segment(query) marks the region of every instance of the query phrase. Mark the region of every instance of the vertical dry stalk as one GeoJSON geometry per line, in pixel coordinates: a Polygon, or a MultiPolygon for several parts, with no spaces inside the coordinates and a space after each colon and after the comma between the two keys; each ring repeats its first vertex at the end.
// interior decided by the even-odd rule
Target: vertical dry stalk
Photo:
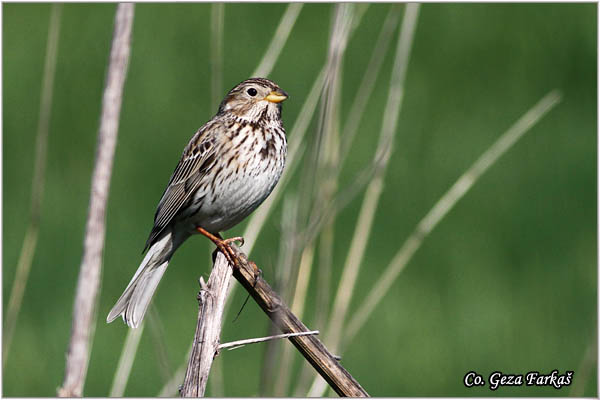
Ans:
{"type": "MultiPolygon", "coordinates": [[[[211,3],[210,34],[210,39],[211,95],[211,100],[210,104],[213,109],[217,108],[222,97],[223,85],[223,58],[224,36],[224,25],[225,3],[211,3]]],[[[121,353],[118,370],[122,375],[115,375],[115,383],[118,379],[122,386],[126,385],[130,370],[121,368],[121,362],[129,359],[133,360],[136,356],[139,339],[135,341],[129,339],[134,333],[129,331],[125,344],[121,353]]],[[[150,326],[151,332],[155,332],[153,326],[150,326]]],[[[131,368],[131,363],[128,367],[131,368]]],[[[120,395],[114,397],[120,397],[120,395]]]]}
{"type": "Polygon", "coordinates": [[[95,164],[92,179],[91,193],[84,245],[84,252],[78,282],[73,314],[73,320],[64,381],[58,392],[61,397],[77,397],[82,396],[89,361],[90,341],[95,314],[96,299],[99,287],[105,234],[105,216],[117,136],[123,89],[130,52],[130,42],[134,11],[134,3],[122,3],[117,6],[114,31],[107,77],[103,97],[102,112],[99,131],[95,164]]]}
{"type": "Polygon", "coordinates": [[[181,394],[182,397],[203,397],[213,360],[217,353],[220,339],[222,317],[233,270],[224,255],[219,252],[208,281],[205,285],[201,277],[202,288],[199,294],[199,310],[197,326],[190,358],[181,394]]]}
{"type": "Polygon", "coordinates": [[[38,125],[37,130],[34,175],[32,181],[30,219],[19,258],[7,308],[4,326],[2,362],[4,366],[8,356],[23,297],[37,244],[40,223],[41,205],[43,196],[45,179],[44,179],[47,155],[47,145],[49,130],[49,124],[55,73],[62,5],[57,3],[52,5],[48,34],[41,94],[38,125]]]}

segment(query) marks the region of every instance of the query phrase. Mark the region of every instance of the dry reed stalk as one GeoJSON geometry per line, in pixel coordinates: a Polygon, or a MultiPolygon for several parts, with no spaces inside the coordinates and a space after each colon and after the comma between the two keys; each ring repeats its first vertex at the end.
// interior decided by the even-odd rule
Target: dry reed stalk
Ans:
{"type": "Polygon", "coordinates": [[[191,354],[181,392],[181,397],[203,397],[213,361],[218,352],[223,312],[228,291],[232,276],[232,268],[223,254],[219,252],[206,285],[201,277],[200,280],[202,287],[198,296],[199,308],[197,327],[191,354]]]}
{"type": "Polygon", "coordinates": [[[218,349],[220,350],[224,349],[233,350],[240,348],[248,344],[252,344],[259,343],[281,339],[301,336],[314,335],[318,335],[320,331],[310,331],[306,332],[302,332],[282,334],[269,336],[265,337],[248,339],[239,340],[218,345],[218,349]]]}
{"type": "Polygon", "coordinates": [[[32,183],[30,214],[30,221],[24,239],[17,265],[14,279],[6,311],[3,334],[3,345],[2,364],[5,365],[10,351],[13,336],[37,245],[41,215],[41,205],[43,199],[49,130],[50,116],[52,102],[59,34],[62,11],[62,4],[57,3],[52,5],[48,33],[41,92],[38,126],[37,127],[34,172],[32,183]]]}
{"type": "MultiPolygon", "coordinates": [[[[231,246],[235,254],[236,266],[234,270],[234,276],[244,287],[275,325],[284,333],[308,332],[309,330],[289,309],[279,295],[275,293],[265,280],[256,273],[257,266],[247,259],[246,255],[235,246],[231,246]]],[[[311,336],[298,336],[288,338],[304,357],[331,386],[340,396],[365,397],[369,395],[360,385],[339,363],[336,357],[331,354],[318,338],[311,336]]]]}
{"type": "Polygon", "coordinates": [[[112,45],[102,105],[102,112],[98,136],[97,151],[92,180],[89,210],[84,243],[84,251],[75,298],[71,336],[67,357],[64,383],[57,393],[62,397],[82,397],[85,379],[89,362],[90,344],[96,314],[95,309],[99,287],[105,234],[105,216],[114,156],[116,145],[123,90],[130,52],[131,31],[133,23],[134,3],[121,3],[117,7],[112,45]]]}

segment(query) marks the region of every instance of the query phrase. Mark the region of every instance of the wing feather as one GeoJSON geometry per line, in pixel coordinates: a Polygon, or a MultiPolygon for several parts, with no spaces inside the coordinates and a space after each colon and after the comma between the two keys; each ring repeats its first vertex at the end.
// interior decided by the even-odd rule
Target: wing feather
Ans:
{"type": "Polygon", "coordinates": [[[208,123],[199,130],[190,141],[184,150],[183,154],[170,179],[156,210],[153,228],[146,243],[145,250],[150,247],[164,229],[168,225],[187,202],[192,194],[198,189],[205,175],[215,160],[215,138],[219,135],[217,131],[223,131],[222,125],[217,123],[208,123]]]}

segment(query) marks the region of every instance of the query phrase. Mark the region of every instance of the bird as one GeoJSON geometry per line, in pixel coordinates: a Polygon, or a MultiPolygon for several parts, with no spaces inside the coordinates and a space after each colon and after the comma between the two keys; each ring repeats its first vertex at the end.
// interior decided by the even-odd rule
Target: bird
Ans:
{"type": "Polygon", "coordinates": [[[202,234],[215,243],[232,264],[230,243],[243,238],[222,239],[220,232],[230,229],[239,223],[257,208],[271,193],[283,173],[287,152],[287,143],[285,131],[281,118],[282,103],[289,95],[273,81],[263,78],[251,78],[240,83],[231,89],[220,104],[216,115],[197,130],[185,148],[179,161],[158,204],[154,218],[154,224],[144,249],[146,254],[130,282],[107,316],[107,323],[112,322],[120,316],[129,327],[136,328],[142,321],[151,300],[172,256],[181,244],[194,234],[202,234]]]}

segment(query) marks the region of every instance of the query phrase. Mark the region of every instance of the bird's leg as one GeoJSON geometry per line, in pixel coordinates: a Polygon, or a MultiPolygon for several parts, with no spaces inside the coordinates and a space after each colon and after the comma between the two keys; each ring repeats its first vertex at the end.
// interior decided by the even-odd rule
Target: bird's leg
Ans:
{"type": "Polygon", "coordinates": [[[218,233],[215,236],[201,227],[197,227],[196,230],[200,233],[208,238],[217,246],[218,250],[222,252],[232,266],[237,266],[236,256],[233,250],[229,244],[238,241],[243,245],[244,241],[243,237],[236,237],[227,239],[223,239],[218,233]]]}

